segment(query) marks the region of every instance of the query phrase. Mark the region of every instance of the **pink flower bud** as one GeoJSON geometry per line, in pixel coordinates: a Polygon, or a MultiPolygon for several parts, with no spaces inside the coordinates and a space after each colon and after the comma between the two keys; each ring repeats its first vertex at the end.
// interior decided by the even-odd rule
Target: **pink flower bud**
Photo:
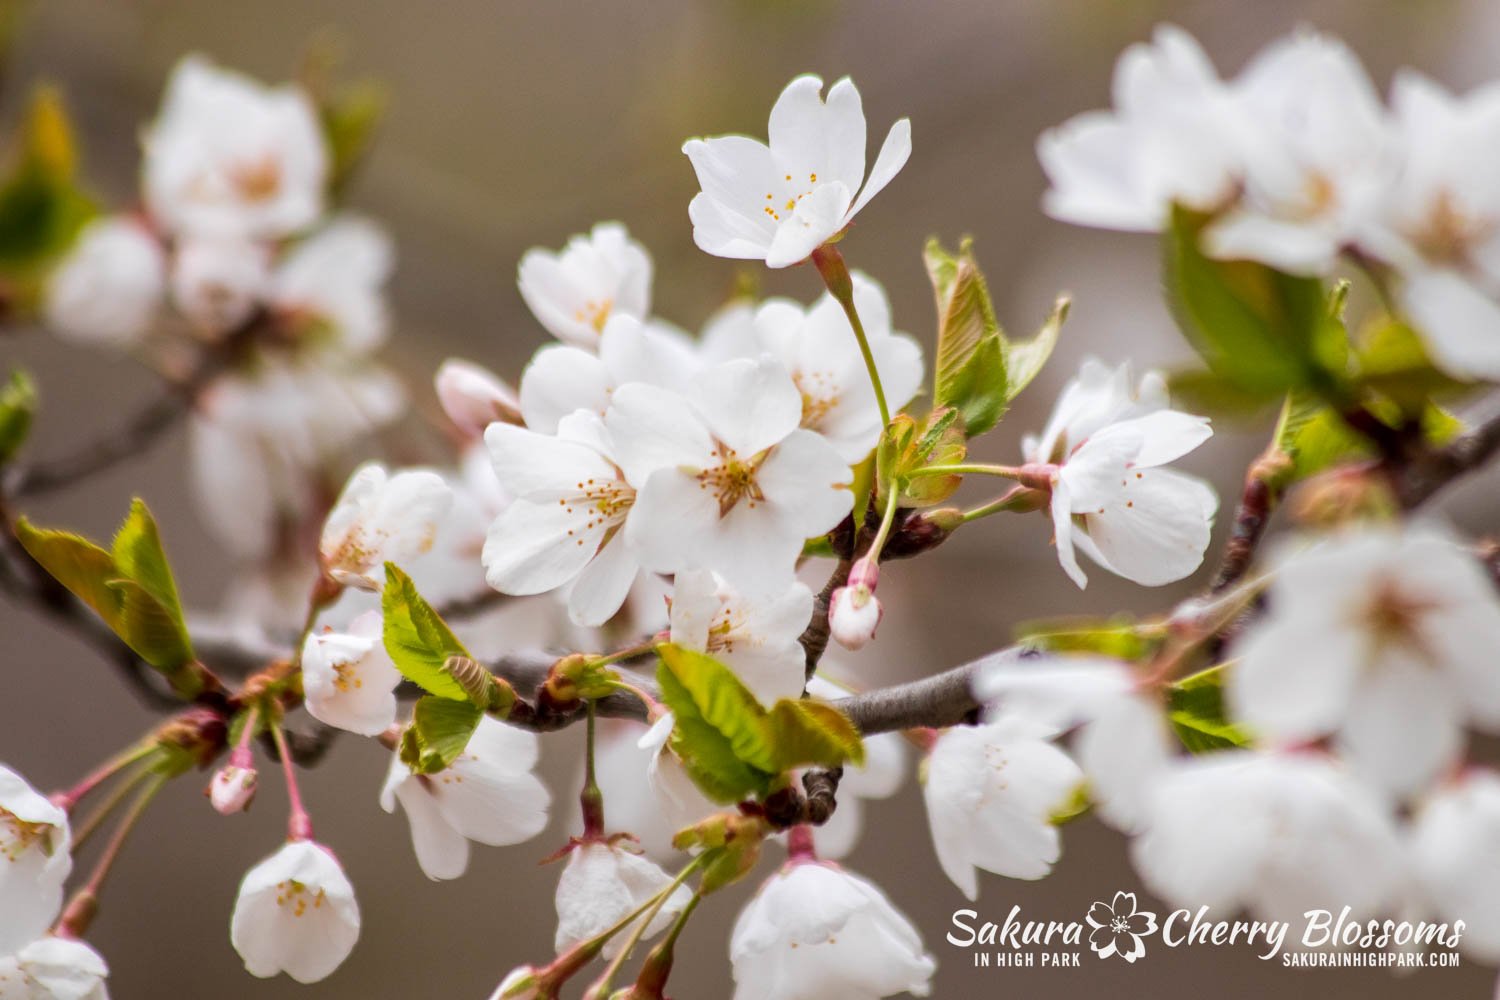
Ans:
{"type": "Polygon", "coordinates": [[[448,359],[439,369],[435,377],[435,389],[441,406],[448,417],[465,435],[478,436],[492,422],[501,421],[519,423],[519,399],[511,387],[484,368],[464,360],[448,359]]]}
{"type": "Polygon", "coordinates": [[[879,569],[878,562],[872,557],[867,555],[853,563],[845,585],[850,588],[857,588],[862,587],[873,593],[877,588],[879,577],[879,569]]]}
{"type": "Polygon", "coordinates": [[[851,585],[839,588],[833,593],[829,611],[830,634],[840,645],[849,650],[858,650],[872,639],[883,614],[881,604],[867,585],[851,585]]]}
{"type": "Polygon", "coordinates": [[[238,766],[231,763],[224,766],[215,773],[206,792],[214,809],[225,816],[246,810],[255,794],[258,776],[255,768],[238,766]]]}

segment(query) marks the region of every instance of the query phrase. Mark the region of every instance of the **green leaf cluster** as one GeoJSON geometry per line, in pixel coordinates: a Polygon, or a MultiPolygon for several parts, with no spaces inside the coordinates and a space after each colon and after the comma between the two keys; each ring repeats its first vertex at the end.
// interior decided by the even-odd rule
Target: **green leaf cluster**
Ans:
{"type": "Polygon", "coordinates": [[[412,723],[403,734],[400,748],[401,758],[415,774],[430,774],[446,769],[461,754],[488,708],[496,707],[497,695],[509,694],[508,688],[502,692],[486,670],[462,683],[455,673],[457,667],[473,665],[472,657],[435,610],[424,599],[409,576],[392,562],[385,565],[386,581],[382,594],[383,640],[386,651],[401,674],[427,692],[414,706],[412,723]]]}
{"type": "Polygon", "coordinates": [[[935,295],[938,318],[937,349],[934,364],[933,409],[952,408],[959,413],[966,436],[975,437],[995,427],[1020,392],[1031,382],[1052,352],[1069,306],[1066,299],[1061,300],[1032,341],[1010,341],[998,322],[983,274],[975,261],[970,239],[963,240],[956,255],[945,250],[935,238],[925,248],[924,257],[935,295]]]}
{"type": "Polygon", "coordinates": [[[664,703],[673,711],[676,723],[669,743],[696,784],[710,799],[725,804],[769,794],[789,769],[807,766],[838,767],[847,762],[864,763],[864,747],[859,733],[850,720],[830,704],[806,699],[781,699],[768,709],[762,706],[731,670],[708,655],[667,643],[659,647],[660,663],[657,676],[664,703]]]}
{"type": "Polygon", "coordinates": [[[17,539],[34,560],[91,609],[142,659],[165,674],[179,694],[188,699],[202,690],[203,676],[197,666],[172,573],[162,546],[157,526],[145,503],[137,497],[108,550],[76,534],[66,531],[36,528],[24,517],[16,524],[17,539]]]}
{"type": "Polygon", "coordinates": [[[23,371],[13,370],[4,385],[0,385],[0,466],[9,461],[19,450],[27,438],[37,405],[37,395],[30,377],[23,371]]]}
{"type": "Polygon", "coordinates": [[[1223,687],[1225,666],[1223,664],[1187,677],[1168,688],[1168,719],[1175,733],[1186,749],[1195,754],[1247,746],[1250,739],[1245,732],[1227,719],[1224,706],[1223,687]]]}

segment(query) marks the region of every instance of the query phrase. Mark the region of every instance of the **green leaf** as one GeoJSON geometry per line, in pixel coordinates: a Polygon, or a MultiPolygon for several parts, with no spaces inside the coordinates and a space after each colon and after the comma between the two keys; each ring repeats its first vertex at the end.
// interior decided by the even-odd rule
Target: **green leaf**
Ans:
{"type": "Polygon", "coordinates": [[[110,553],[79,535],[61,530],[36,528],[23,516],[16,524],[16,536],[27,553],[55,579],[98,614],[113,631],[120,635],[120,596],[108,583],[120,576],[110,553]]]}
{"type": "Polygon", "coordinates": [[[749,795],[764,797],[779,776],[794,768],[808,766],[836,767],[850,761],[861,763],[864,758],[863,742],[851,721],[830,704],[802,699],[780,699],[768,712],[727,666],[704,654],[666,643],[658,649],[662,658],[657,677],[664,702],[673,710],[676,721],[671,744],[693,779],[710,798],[721,803],[735,802],[749,795]]]}
{"type": "Polygon", "coordinates": [[[898,483],[900,505],[907,507],[924,507],[940,503],[952,495],[962,483],[961,475],[919,476],[913,478],[913,474],[929,466],[959,464],[967,455],[965,427],[957,410],[949,406],[932,409],[920,425],[911,415],[899,414],[894,418],[878,453],[885,457],[884,480],[898,483]]]}
{"type": "Polygon", "coordinates": [[[1171,685],[1168,691],[1168,720],[1185,748],[1194,754],[1246,746],[1249,742],[1249,736],[1226,718],[1222,689],[1224,665],[1220,664],[1171,685]]]}
{"type": "Polygon", "coordinates": [[[1247,393],[1279,393],[1298,388],[1328,389],[1337,379],[1341,352],[1347,349],[1342,327],[1317,279],[1288,275],[1252,261],[1216,261],[1202,254],[1198,241],[1207,217],[1175,206],[1171,226],[1164,238],[1164,279],[1170,304],[1183,333],[1216,374],[1247,393]]]}
{"type": "Polygon", "coordinates": [[[1293,459],[1292,479],[1304,479],[1344,461],[1373,455],[1371,444],[1361,435],[1348,426],[1339,414],[1316,398],[1304,393],[1290,394],[1284,404],[1276,435],[1277,448],[1293,459]]]}
{"type": "MultiPolygon", "coordinates": [[[[19,145],[6,176],[0,182],[0,267],[14,279],[38,286],[40,270],[69,246],[83,224],[94,214],[94,207],[75,182],[76,155],[71,126],[56,88],[43,86],[35,90],[20,132],[19,145]]],[[[27,287],[26,294],[36,294],[36,287],[27,287]]]]}
{"type": "Polygon", "coordinates": [[[934,238],[928,242],[924,255],[935,294],[938,316],[937,349],[934,364],[934,407],[952,407],[960,412],[970,437],[994,427],[1005,411],[1007,382],[1001,329],[995,316],[986,282],[972,255],[972,240],[963,240],[957,257],[949,255],[934,238]]]}
{"type": "Polygon", "coordinates": [[[1009,341],[995,316],[987,285],[972,253],[972,239],[963,240],[955,257],[932,238],[927,244],[923,254],[934,290],[938,316],[937,349],[934,364],[933,409],[952,407],[960,413],[968,437],[976,436],[994,428],[1018,394],[1033,380],[1051,353],[1068,310],[1067,299],[1061,299],[1034,339],[1018,343],[1009,341]]]}
{"type": "Polygon", "coordinates": [[[1246,420],[1261,416],[1274,403],[1285,398],[1280,391],[1257,391],[1247,390],[1214,372],[1204,369],[1189,369],[1168,373],[1167,380],[1174,408],[1219,419],[1246,420]]]}
{"type": "Polygon", "coordinates": [[[778,771],[776,754],[766,722],[766,711],[755,697],[729,668],[706,654],[667,644],[659,648],[662,665],[691,700],[693,713],[726,739],[736,758],[765,773],[774,774],[778,771]]]}
{"type": "Polygon", "coordinates": [[[138,583],[180,623],[183,615],[175,582],[161,542],[157,526],[145,502],[135,497],[125,520],[115,535],[112,546],[112,554],[117,567],[124,576],[138,583]]]}
{"type": "Polygon", "coordinates": [[[119,624],[117,631],[132,649],[151,665],[169,672],[194,660],[191,643],[182,619],[153,595],[145,585],[133,579],[110,580],[107,586],[118,595],[119,611],[119,624]]]}
{"type": "Polygon", "coordinates": [[[469,701],[470,696],[466,689],[446,671],[445,664],[451,656],[472,657],[418,591],[409,576],[393,563],[386,562],[386,581],[382,594],[383,641],[388,654],[402,675],[429,693],[445,699],[469,701]]]}
{"type": "Polygon", "coordinates": [[[6,385],[0,386],[0,465],[14,456],[26,440],[36,408],[37,396],[32,381],[24,371],[13,370],[6,385]]]}
{"type": "Polygon", "coordinates": [[[462,754],[485,713],[482,709],[468,701],[458,702],[445,697],[428,695],[419,699],[414,706],[411,725],[404,731],[400,748],[402,761],[416,774],[432,774],[446,769],[462,754]]]}
{"type": "Polygon", "coordinates": [[[736,802],[748,796],[763,796],[768,791],[773,776],[742,761],[735,752],[730,739],[702,717],[692,694],[668,667],[664,655],[657,677],[663,700],[673,711],[675,719],[669,747],[681,760],[687,773],[707,797],[721,805],[736,802]]]}
{"type": "Polygon", "coordinates": [[[194,655],[171,572],[153,518],[143,502],[136,498],[116,537],[113,553],[71,532],[35,528],[24,518],[17,523],[16,535],[25,550],[54,578],[88,606],[142,659],[166,673],[179,693],[190,697],[202,687],[201,671],[184,669],[194,662],[194,655]]]}
{"type": "Polygon", "coordinates": [[[1143,627],[1127,614],[1108,618],[1065,618],[1023,623],[1016,630],[1017,640],[1033,648],[1052,652],[1093,653],[1127,661],[1141,660],[1152,652],[1157,644],[1157,636],[1150,627],[1143,627]]]}
{"type": "Polygon", "coordinates": [[[864,748],[860,734],[848,717],[831,704],[807,699],[779,699],[769,713],[770,730],[779,770],[783,771],[798,766],[817,765],[830,768],[839,767],[848,762],[861,766],[864,761],[864,748]]]}
{"type": "Polygon", "coordinates": [[[1070,298],[1063,296],[1057,299],[1052,311],[1038,332],[1031,340],[1022,342],[1004,341],[1007,379],[1006,397],[1008,405],[1031,383],[1050,357],[1055,347],[1063,324],[1070,310],[1070,298]]]}
{"type": "Polygon", "coordinates": [[[330,187],[335,196],[342,193],[367,154],[388,107],[388,91],[382,84],[371,80],[362,80],[345,85],[321,104],[320,113],[323,130],[331,154],[330,187]]]}

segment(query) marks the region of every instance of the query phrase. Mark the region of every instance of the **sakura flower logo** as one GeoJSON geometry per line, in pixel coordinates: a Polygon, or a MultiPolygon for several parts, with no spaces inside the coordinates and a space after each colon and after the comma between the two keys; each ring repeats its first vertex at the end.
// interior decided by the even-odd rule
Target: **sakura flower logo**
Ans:
{"type": "Polygon", "coordinates": [[[1145,954],[1144,937],[1156,932],[1157,922],[1155,913],[1137,910],[1137,900],[1134,893],[1117,892],[1110,903],[1096,902],[1090,909],[1085,921],[1092,928],[1089,937],[1090,948],[1102,958],[1117,954],[1132,964],[1145,954]]]}

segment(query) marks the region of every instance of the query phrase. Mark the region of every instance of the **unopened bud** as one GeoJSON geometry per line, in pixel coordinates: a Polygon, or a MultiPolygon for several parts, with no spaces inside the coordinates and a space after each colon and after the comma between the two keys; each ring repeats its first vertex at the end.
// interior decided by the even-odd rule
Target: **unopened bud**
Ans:
{"type": "Polygon", "coordinates": [[[860,649],[873,638],[883,613],[880,602],[867,585],[852,585],[835,589],[831,599],[829,611],[830,634],[841,646],[852,651],[860,649]]]}
{"type": "Polygon", "coordinates": [[[519,399],[512,388],[483,367],[458,359],[448,359],[438,370],[434,383],[439,402],[445,413],[461,432],[468,436],[478,436],[492,422],[520,423],[519,399]]]}
{"type": "Polygon", "coordinates": [[[230,815],[247,810],[254,797],[259,775],[254,767],[240,767],[230,762],[215,772],[206,791],[213,808],[221,814],[230,815]]]}
{"type": "Polygon", "coordinates": [[[1361,521],[1386,521],[1396,515],[1398,508],[1388,482],[1381,473],[1371,468],[1354,466],[1332,469],[1304,482],[1292,496],[1290,510],[1292,517],[1301,525],[1324,529],[1361,521]]]}
{"type": "Polygon", "coordinates": [[[530,966],[521,966],[508,973],[491,996],[489,1000],[534,1000],[541,997],[541,981],[537,970],[530,966]]]}
{"type": "Polygon", "coordinates": [[[868,555],[854,562],[846,581],[846,586],[851,588],[862,587],[872,593],[877,589],[880,572],[877,560],[868,555]]]}

